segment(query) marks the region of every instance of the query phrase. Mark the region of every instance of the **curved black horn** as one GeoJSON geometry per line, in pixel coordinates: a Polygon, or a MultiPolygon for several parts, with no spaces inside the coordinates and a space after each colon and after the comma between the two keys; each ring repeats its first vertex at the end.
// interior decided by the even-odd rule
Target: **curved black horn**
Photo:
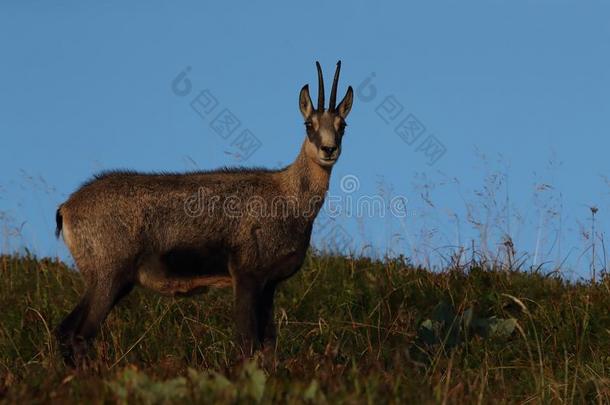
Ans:
{"type": "Polygon", "coordinates": [[[319,62],[317,60],[316,62],[317,69],[318,75],[318,110],[320,111],[324,111],[325,99],[324,83],[323,79],[322,70],[319,62]]]}
{"type": "Polygon", "coordinates": [[[329,104],[329,108],[330,112],[335,110],[336,98],[338,82],[340,71],[341,66],[341,62],[340,59],[337,63],[337,65],[336,69],[332,86],[329,104]]]}

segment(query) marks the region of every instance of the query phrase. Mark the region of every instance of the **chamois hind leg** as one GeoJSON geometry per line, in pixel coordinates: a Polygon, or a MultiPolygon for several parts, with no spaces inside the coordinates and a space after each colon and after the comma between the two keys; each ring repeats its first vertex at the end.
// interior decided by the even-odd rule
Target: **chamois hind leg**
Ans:
{"type": "Polygon", "coordinates": [[[63,320],[55,330],[55,334],[59,347],[60,352],[66,362],[73,365],[72,344],[74,338],[74,334],[88,305],[88,295],[85,293],[78,304],[76,306],[63,320]]]}
{"type": "Polygon", "coordinates": [[[95,280],[90,283],[82,300],[61,324],[59,330],[64,330],[63,337],[60,341],[63,347],[64,358],[68,364],[74,365],[85,359],[89,348],[101,325],[111,310],[121,298],[128,294],[134,286],[133,281],[121,276],[121,272],[113,272],[114,277],[106,277],[95,280]]]}

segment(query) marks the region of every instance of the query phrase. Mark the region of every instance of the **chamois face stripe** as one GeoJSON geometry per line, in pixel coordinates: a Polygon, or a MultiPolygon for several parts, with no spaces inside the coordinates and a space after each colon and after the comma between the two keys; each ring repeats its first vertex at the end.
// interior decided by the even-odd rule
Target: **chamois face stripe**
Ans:
{"type": "Polygon", "coordinates": [[[315,130],[312,126],[312,128],[308,128],[306,129],[308,138],[310,142],[312,142],[318,149],[322,144],[322,140],[319,131],[315,130]]]}

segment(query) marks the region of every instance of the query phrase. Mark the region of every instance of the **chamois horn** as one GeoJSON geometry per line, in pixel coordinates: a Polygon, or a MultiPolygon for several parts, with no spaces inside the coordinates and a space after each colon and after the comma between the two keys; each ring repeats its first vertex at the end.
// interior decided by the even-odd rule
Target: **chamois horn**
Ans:
{"type": "Polygon", "coordinates": [[[323,79],[322,70],[319,62],[317,60],[316,63],[318,75],[318,108],[316,108],[320,111],[324,111],[325,99],[324,83],[323,79]]]}

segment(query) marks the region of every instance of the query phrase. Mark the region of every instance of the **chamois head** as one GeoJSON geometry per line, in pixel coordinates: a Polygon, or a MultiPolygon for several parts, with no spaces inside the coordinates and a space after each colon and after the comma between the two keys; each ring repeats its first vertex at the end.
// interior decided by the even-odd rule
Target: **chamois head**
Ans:
{"type": "Polygon", "coordinates": [[[341,61],[338,61],[335,73],[330,97],[329,108],[325,111],[324,90],[324,84],[320,63],[316,62],[318,74],[318,102],[317,109],[313,108],[308,85],[304,86],[301,90],[299,100],[300,110],[304,117],[307,135],[306,154],[318,164],[325,167],[330,167],[336,162],[341,152],[341,142],[347,124],[345,120],[351,109],[353,100],[353,90],[350,85],[343,100],[335,108],[338,81],[340,72],[341,61]]]}

